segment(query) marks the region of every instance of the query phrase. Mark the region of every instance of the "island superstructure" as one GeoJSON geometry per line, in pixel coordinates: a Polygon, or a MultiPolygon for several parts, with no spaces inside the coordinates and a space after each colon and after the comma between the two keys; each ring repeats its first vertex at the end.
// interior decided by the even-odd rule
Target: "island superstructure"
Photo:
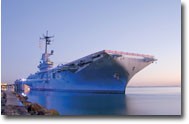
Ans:
{"type": "Polygon", "coordinates": [[[45,42],[45,51],[42,56],[39,66],[38,64],[39,71],[35,73],[30,75],[25,79],[19,79],[15,81],[15,85],[17,85],[17,88],[22,89],[24,85],[28,85],[31,90],[51,90],[55,91],[74,92],[81,92],[104,93],[125,93],[126,86],[131,78],[138,72],[156,60],[153,56],[149,55],[140,54],[124,52],[109,50],[103,50],[89,55],[74,61],[64,64],[59,65],[53,68],[53,62],[48,58],[55,52],[51,51],[49,54],[47,48],[49,44],[50,46],[52,36],[48,36],[48,33],[42,38],[45,42]]]}

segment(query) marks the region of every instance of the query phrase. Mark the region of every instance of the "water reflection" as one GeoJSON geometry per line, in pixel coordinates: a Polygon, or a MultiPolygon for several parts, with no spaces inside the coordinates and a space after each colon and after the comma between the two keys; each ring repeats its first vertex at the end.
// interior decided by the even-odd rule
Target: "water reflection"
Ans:
{"type": "Polygon", "coordinates": [[[29,99],[28,100],[32,102],[36,102],[49,109],[56,109],[62,115],[125,115],[127,114],[126,107],[126,98],[125,94],[98,94],[90,93],[92,94],[80,93],[70,93],[60,92],[34,91],[30,91],[28,95],[29,99]]]}
{"type": "Polygon", "coordinates": [[[154,95],[149,94],[145,94],[139,95],[134,94],[132,95],[127,95],[127,114],[130,115],[181,115],[181,95],[179,94],[152,94],[154,95]]]}
{"type": "Polygon", "coordinates": [[[72,93],[48,91],[31,91],[27,94],[29,98],[28,101],[35,102],[49,109],[56,109],[62,115],[181,115],[181,87],[156,87],[154,88],[150,87],[148,88],[128,88],[126,94],[128,95],[122,94],[106,94],[84,93],[72,93]]]}

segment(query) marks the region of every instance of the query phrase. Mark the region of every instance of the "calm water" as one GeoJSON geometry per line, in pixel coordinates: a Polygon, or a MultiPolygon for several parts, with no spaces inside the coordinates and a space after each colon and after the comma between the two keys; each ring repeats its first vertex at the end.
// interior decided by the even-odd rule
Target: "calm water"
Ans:
{"type": "Polygon", "coordinates": [[[127,94],[105,94],[83,93],[71,93],[48,91],[32,91],[27,94],[29,98],[28,101],[35,102],[40,104],[45,107],[49,109],[56,109],[62,115],[181,115],[181,87],[140,87],[136,88],[132,87],[128,87],[126,93],[127,94]]]}

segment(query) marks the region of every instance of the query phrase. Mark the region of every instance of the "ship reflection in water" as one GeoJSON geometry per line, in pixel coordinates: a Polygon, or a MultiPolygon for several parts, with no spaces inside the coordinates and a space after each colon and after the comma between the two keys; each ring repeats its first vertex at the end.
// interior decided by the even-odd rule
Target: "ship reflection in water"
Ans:
{"type": "Polygon", "coordinates": [[[127,88],[127,95],[123,94],[106,94],[84,93],[68,93],[64,92],[44,91],[30,91],[28,94],[29,99],[27,100],[32,102],[36,102],[49,109],[56,109],[62,115],[181,115],[181,96],[180,92],[181,88],[179,87],[149,87],[147,88],[127,88]]]}

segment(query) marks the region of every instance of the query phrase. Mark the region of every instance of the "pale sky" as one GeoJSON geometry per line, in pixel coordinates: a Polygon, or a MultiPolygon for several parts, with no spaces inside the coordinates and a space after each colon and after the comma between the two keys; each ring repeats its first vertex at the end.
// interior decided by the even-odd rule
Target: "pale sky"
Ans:
{"type": "Polygon", "coordinates": [[[79,58],[98,51],[105,49],[154,55],[158,59],[157,63],[152,64],[135,75],[128,85],[133,85],[142,86],[146,85],[150,86],[173,85],[181,85],[181,0],[32,0],[28,1],[24,0],[2,0],[2,40],[1,45],[2,49],[1,74],[1,81],[4,82],[12,83],[19,78],[26,78],[29,74],[34,73],[38,70],[37,66],[41,57],[41,53],[45,50],[39,48],[39,37],[48,30],[50,34],[55,35],[54,40],[50,48],[55,51],[54,56],[50,58],[55,64],[55,65],[75,60],[79,58]]]}

